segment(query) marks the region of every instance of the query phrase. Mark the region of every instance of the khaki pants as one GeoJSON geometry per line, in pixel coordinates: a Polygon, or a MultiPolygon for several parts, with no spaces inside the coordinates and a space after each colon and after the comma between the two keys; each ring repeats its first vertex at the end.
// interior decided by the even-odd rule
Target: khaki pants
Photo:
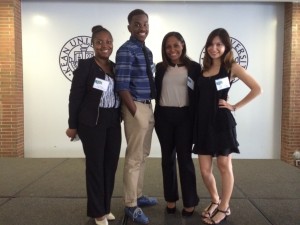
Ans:
{"type": "Polygon", "coordinates": [[[127,147],[125,155],[125,159],[123,179],[124,187],[124,196],[125,206],[130,207],[137,206],[137,198],[142,196],[143,184],[144,179],[145,161],[146,158],[150,153],[152,134],[154,126],[154,119],[152,105],[150,104],[145,104],[135,101],[137,108],[135,116],[133,117],[127,108],[123,103],[122,108],[122,116],[124,121],[124,125],[125,135],[127,143],[127,147]]]}

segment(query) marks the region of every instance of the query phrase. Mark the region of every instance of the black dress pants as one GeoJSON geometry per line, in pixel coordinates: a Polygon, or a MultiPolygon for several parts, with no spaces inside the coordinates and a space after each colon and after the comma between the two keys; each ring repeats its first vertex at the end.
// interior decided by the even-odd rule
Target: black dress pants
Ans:
{"type": "Polygon", "coordinates": [[[82,143],[86,159],[86,178],[87,200],[87,216],[94,218],[101,217],[110,212],[111,200],[114,187],[115,175],[118,163],[121,144],[121,129],[120,124],[119,109],[105,109],[99,108],[99,117],[98,124],[93,127],[82,124],[79,124],[78,133],[82,143]]]}
{"type": "Polygon", "coordinates": [[[176,153],[178,163],[183,202],[184,207],[192,207],[197,205],[199,201],[199,198],[197,194],[195,170],[192,158],[191,147],[192,149],[192,125],[188,107],[162,107],[157,105],[154,113],[155,117],[155,129],[161,146],[162,160],[163,185],[164,187],[164,197],[167,202],[175,202],[179,199],[178,190],[178,186],[176,164],[176,153]]]}

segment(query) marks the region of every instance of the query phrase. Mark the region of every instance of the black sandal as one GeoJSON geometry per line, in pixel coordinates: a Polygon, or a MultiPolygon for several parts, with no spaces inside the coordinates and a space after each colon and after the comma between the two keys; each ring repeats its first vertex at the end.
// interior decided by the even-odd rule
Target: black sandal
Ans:
{"type": "Polygon", "coordinates": [[[214,214],[218,208],[218,207],[220,203],[221,202],[215,203],[216,202],[211,202],[209,206],[202,212],[201,217],[204,218],[209,218],[214,215],[214,214]],[[218,206],[211,212],[210,213],[210,209],[215,205],[218,206]],[[209,214],[208,215],[208,216],[205,215],[209,214]]]}
{"type": "Polygon", "coordinates": [[[208,222],[204,220],[202,221],[206,224],[215,224],[213,225],[219,224],[223,221],[227,219],[227,218],[231,213],[229,206],[225,211],[218,209],[216,211],[213,217],[212,217],[208,220],[212,223],[208,223],[208,222]],[[219,214],[219,212],[224,214],[225,215],[224,218],[220,219],[222,220],[216,221],[213,219],[218,212],[219,214]]]}

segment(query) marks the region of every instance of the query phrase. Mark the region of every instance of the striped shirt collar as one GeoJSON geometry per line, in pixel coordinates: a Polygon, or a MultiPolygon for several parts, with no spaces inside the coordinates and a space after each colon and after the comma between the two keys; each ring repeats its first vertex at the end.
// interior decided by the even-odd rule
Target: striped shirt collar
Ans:
{"type": "Polygon", "coordinates": [[[134,37],[132,36],[130,36],[130,41],[134,42],[136,44],[142,48],[145,44],[145,43],[140,41],[134,37]]]}

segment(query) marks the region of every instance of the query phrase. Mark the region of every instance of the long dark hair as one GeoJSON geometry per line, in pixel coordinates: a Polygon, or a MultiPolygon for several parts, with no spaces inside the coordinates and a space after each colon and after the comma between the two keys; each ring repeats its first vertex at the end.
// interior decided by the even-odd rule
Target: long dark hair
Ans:
{"type": "Polygon", "coordinates": [[[221,57],[221,65],[224,66],[227,71],[230,71],[231,69],[232,64],[235,63],[235,62],[232,50],[232,45],[229,34],[228,33],[224,28],[219,28],[214,30],[209,34],[205,46],[205,52],[203,62],[203,71],[204,71],[208,70],[211,66],[212,64],[212,60],[207,51],[208,47],[211,46],[213,39],[218,36],[221,40],[225,47],[225,51],[223,55],[221,57]]]}
{"type": "Polygon", "coordinates": [[[164,36],[162,43],[161,49],[163,64],[163,65],[166,69],[168,66],[168,65],[172,64],[171,60],[168,57],[166,53],[166,49],[165,49],[168,38],[173,36],[179,40],[183,45],[183,48],[182,53],[180,57],[180,59],[184,65],[188,68],[190,64],[191,60],[187,55],[186,52],[186,46],[185,41],[182,35],[178,32],[173,31],[168,33],[164,36]]]}

